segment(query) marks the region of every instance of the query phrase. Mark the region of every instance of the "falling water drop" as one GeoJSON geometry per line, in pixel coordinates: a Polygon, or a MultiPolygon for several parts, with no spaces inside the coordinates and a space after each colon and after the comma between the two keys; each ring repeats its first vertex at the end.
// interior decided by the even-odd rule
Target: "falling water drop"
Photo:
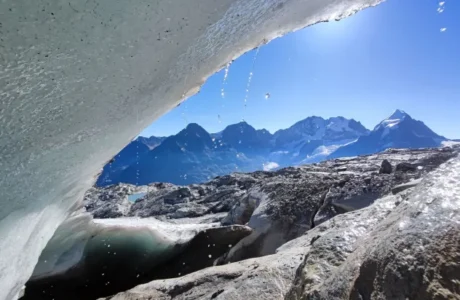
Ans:
{"type": "Polygon", "coordinates": [[[254,55],[251,67],[251,71],[250,71],[246,87],[246,91],[244,99],[244,113],[246,112],[247,102],[249,98],[250,87],[253,75],[255,63],[257,58],[258,53],[260,48],[258,47],[254,55]]]}
{"type": "Polygon", "coordinates": [[[187,119],[184,112],[181,113],[181,114],[183,121],[184,119],[185,127],[188,125],[187,119]]]}
{"type": "Polygon", "coordinates": [[[221,123],[221,116],[220,115],[216,116],[218,117],[218,122],[221,123]]]}
{"type": "Polygon", "coordinates": [[[229,70],[231,63],[230,61],[229,64],[228,62],[225,68],[224,75],[224,76],[222,84],[221,92],[221,96],[224,100],[225,96],[225,86],[227,83],[227,81],[229,70]]]}
{"type": "Polygon", "coordinates": [[[266,93],[265,95],[265,99],[269,99],[270,97],[270,93],[266,93]]]}
{"type": "Polygon", "coordinates": [[[440,32],[444,32],[448,29],[444,27],[445,28],[441,28],[440,31],[440,32]]]}

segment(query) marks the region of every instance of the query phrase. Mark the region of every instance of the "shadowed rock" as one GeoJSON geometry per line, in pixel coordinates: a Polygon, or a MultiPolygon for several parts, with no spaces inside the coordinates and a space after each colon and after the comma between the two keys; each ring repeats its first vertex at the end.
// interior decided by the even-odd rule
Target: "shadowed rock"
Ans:
{"type": "Polygon", "coordinates": [[[27,283],[23,300],[50,300],[67,299],[71,300],[92,299],[113,294],[156,279],[171,278],[187,274],[213,265],[214,258],[219,256],[226,252],[229,248],[251,232],[249,227],[235,225],[226,227],[209,228],[197,234],[191,241],[184,245],[177,245],[168,251],[167,255],[158,256],[157,252],[152,252],[144,241],[148,238],[149,232],[139,235],[139,231],[133,233],[131,240],[124,238],[122,243],[117,243],[117,237],[115,231],[110,241],[105,240],[107,246],[102,249],[98,245],[98,241],[89,242],[86,247],[84,259],[77,265],[63,273],[32,280],[27,283]]]}
{"type": "Polygon", "coordinates": [[[380,174],[391,174],[392,170],[392,166],[389,162],[389,161],[385,159],[385,160],[382,161],[381,167],[379,171],[380,174]]]}

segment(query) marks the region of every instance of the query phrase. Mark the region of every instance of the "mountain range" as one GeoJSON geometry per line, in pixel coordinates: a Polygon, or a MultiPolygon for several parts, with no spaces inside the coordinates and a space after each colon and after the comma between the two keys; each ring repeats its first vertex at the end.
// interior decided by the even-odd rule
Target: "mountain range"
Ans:
{"type": "Polygon", "coordinates": [[[341,117],[325,118],[312,116],[298,122],[286,129],[279,130],[273,134],[264,129],[257,130],[245,122],[229,125],[222,132],[211,134],[197,124],[192,123],[177,134],[167,137],[138,137],[117,154],[104,168],[96,183],[99,187],[121,182],[142,185],[154,182],[170,182],[176,184],[188,184],[204,182],[214,177],[231,173],[236,171],[245,172],[260,170],[271,170],[276,168],[317,162],[330,158],[370,154],[383,151],[389,148],[409,148],[436,147],[448,140],[434,132],[422,122],[414,119],[403,110],[396,110],[392,115],[375,126],[374,130],[368,130],[358,121],[341,117]]]}

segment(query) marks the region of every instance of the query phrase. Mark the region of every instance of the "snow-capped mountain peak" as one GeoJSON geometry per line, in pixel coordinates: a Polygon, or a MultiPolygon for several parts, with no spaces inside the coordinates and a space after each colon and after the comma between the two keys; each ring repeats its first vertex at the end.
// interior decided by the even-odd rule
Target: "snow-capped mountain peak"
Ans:
{"type": "Polygon", "coordinates": [[[402,110],[398,109],[397,109],[387,118],[382,121],[376,126],[374,130],[378,130],[382,128],[384,128],[386,132],[389,130],[396,128],[398,124],[407,119],[411,119],[411,118],[407,113],[402,110]]]}
{"type": "Polygon", "coordinates": [[[328,123],[326,127],[326,128],[335,131],[343,131],[348,129],[348,120],[342,117],[337,117],[333,118],[327,119],[328,123]]]}
{"type": "Polygon", "coordinates": [[[337,149],[330,157],[352,156],[375,153],[391,148],[413,148],[436,147],[440,146],[440,143],[446,139],[434,132],[422,122],[414,119],[408,114],[401,110],[396,110],[391,116],[379,123],[369,135],[362,136],[355,142],[337,149]]]}
{"type": "Polygon", "coordinates": [[[401,120],[407,117],[411,117],[404,111],[399,109],[396,109],[390,117],[386,119],[397,119],[401,120]]]}

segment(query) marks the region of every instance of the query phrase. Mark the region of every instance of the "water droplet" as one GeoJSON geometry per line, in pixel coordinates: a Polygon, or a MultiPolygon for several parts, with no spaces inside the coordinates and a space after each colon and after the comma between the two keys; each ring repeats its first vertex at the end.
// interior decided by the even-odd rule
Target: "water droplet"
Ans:
{"type": "Polygon", "coordinates": [[[257,49],[254,55],[251,67],[251,71],[250,71],[246,87],[244,101],[244,114],[246,111],[247,103],[249,96],[250,87],[253,75],[254,68],[258,53],[260,48],[257,48],[257,49]]]}
{"type": "Polygon", "coordinates": [[[270,98],[270,94],[268,93],[265,94],[265,99],[269,99],[270,98]]]}
{"type": "Polygon", "coordinates": [[[444,32],[448,29],[446,28],[442,28],[441,27],[440,32],[444,32]]]}
{"type": "Polygon", "coordinates": [[[210,254],[207,256],[210,258],[212,258],[212,255],[210,254]]]}
{"type": "Polygon", "coordinates": [[[224,76],[222,84],[221,92],[221,96],[224,100],[225,96],[225,92],[224,87],[225,86],[227,82],[227,78],[228,76],[229,70],[231,63],[227,63],[224,73],[224,76]]]}
{"type": "Polygon", "coordinates": [[[231,248],[232,246],[233,245],[229,244],[228,247],[231,248]]]}

